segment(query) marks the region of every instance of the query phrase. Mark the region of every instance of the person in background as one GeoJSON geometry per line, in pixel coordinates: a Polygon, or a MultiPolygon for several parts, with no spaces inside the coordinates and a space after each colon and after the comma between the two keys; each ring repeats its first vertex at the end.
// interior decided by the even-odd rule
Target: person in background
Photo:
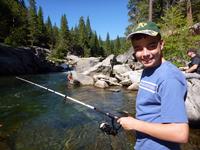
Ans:
{"type": "Polygon", "coordinates": [[[153,22],[139,23],[139,24],[127,38],[131,40],[137,60],[143,64],[144,68],[141,78],[139,88],[136,99],[136,116],[121,117],[117,121],[125,130],[136,131],[136,137],[135,150],[180,150],[180,143],[185,143],[188,141],[189,131],[188,120],[184,101],[185,101],[187,90],[186,80],[184,76],[178,68],[171,63],[167,61],[163,58],[162,51],[164,47],[164,42],[161,37],[160,31],[157,25],[153,22]]]}
{"type": "Polygon", "coordinates": [[[73,84],[74,80],[73,77],[72,72],[70,72],[67,74],[67,78],[70,84],[73,84]]]}
{"type": "Polygon", "coordinates": [[[189,62],[188,66],[184,67],[181,67],[179,68],[187,73],[196,73],[200,74],[200,57],[197,53],[197,50],[193,48],[192,48],[187,51],[187,55],[191,58],[190,63],[189,62]]]}

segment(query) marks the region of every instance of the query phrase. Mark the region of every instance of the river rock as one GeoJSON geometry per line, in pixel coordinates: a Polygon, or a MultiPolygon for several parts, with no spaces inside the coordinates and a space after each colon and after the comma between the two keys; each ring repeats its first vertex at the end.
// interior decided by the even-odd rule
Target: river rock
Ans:
{"type": "Polygon", "coordinates": [[[106,82],[102,80],[99,80],[93,85],[99,88],[106,88],[110,86],[106,83],[106,82]]]}

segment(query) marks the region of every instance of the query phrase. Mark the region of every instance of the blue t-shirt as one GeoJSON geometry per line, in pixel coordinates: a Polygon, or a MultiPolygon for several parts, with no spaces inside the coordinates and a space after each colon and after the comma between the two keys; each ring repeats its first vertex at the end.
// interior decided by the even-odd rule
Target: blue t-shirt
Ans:
{"type": "MultiPolygon", "coordinates": [[[[136,118],[144,121],[156,123],[186,123],[188,122],[186,110],[184,101],[186,97],[187,89],[186,79],[182,73],[173,65],[170,62],[166,61],[159,66],[152,68],[144,69],[142,75],[138,93],[136,100],[136,118]]],[[[136,140],[135,150],[176,150],[180,149],[179,144],[177,143],[170,142],[157,139],[146,134],[140,132],[136,132],[137,142],[136,140]]]]}

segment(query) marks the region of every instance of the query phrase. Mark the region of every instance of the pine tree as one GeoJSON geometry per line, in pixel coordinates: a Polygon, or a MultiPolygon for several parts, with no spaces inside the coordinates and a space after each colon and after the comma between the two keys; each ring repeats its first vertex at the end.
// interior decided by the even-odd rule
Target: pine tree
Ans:
{"type": "Polygon", "coordinates": [[[98,39],[96,31],[94,34],[92,34],[90,45],[91,45],[91,52],[90,52],[92,57],[95,57],[100,56],[100,51],[99,53],[100,48],[98,39]]]}
{"type": "Polygon", "coordinates": [[[30,45],[32,46],[36,44],[37,42],[38,44],[38,37],[39,35],[38,26],[37,13],[36,4],[35,0],[29,0],[29,6],[30,4],[29,9],[28,21],[29,27],[29,37],[30,45]]]}
{"type": "Polygon", "coordinates": [[[88,57],[90,55],[89,42],[87,38],[87,35],[85,23],[83,16],[81,16],[79,20],[79,27],[78,25],[79,33],[79,44],[82,48],[84,52],[84,56],[88,57]]]}
{"type": "Polygon", "coordinates": [[[77,26],[75,26],[75,27],[71,29],[70,33],[71,33],[72,40],[71,41],[72,45],[72,49],[71,53],[78,56],[84,56],[84,52],[83,49],[79,43],[79,30],[77,26]]]}
{"type": "Polygon", "coordinates": [[[90,40],[92,35],[92,31],[90,23],[90,21],[89,17],[87,17],[86,24],[87,40],[89,41],[90,40]]]}
{"type": "Polygon", "coordinates": [[[55,25],[57,24],[54,24],[53,29],[53,48],[56,48],[56,44],[57,46],[59,42],[59,30],[57,26],[55,25]]]}
{"type": "Polygon", "coordinates": [[[104,47],[104,43],[100,35],[99,36],[98,40],[99,42],[99,56],[100,56],[104,57],[105,55],[105,51],[103,47],[104,47]]]}
{"type": "Polygon", "coordinates": [[[45,22],[46,36],[47,42],[45,43],[49,46],[47,47],[50,48],[52,50],[55,44],[55,39],[54,41],[55,38],[53,33],[53,29],[50,17],[48,16],[46,23],[45,22]]]}
{"type": "Polygon", "coordinates": [[[120,39],[118,35],[117,38],[115,42],[115,48],[114,46],[115,52],[114,54],[119,54],[121,47],[120,39]]]}
{"type": "Polygon", "coordinates": [[[44,23],[43,16],[43,12],[41,7],[39,7],[37,20],[38,26],[37,24],[38,28],[38,44],[36,45],[44,47],[47,45],[47,33],[44,23]]]}
{"type": "Polygon", "coordinates": [[[103,47],[103,41],[100,35],[99,36],[98,40],[99,42],[99,46],[102,47],[103,47]]]}
{"type": "Polygon", "coordinates": [[[200,22],[200,8],[199,10],[200,6],[200,0],[194,0],[196,1],[191,1],[192,5],[192,10],[193,20],[195,23],[200,22]]]}
{"type": "Polygon", "coordinates": [[[110,42],[110,47],[111,51],[110,54],[115,54],[116,53],[114,47],[114,41],[112,39],[110,42]]]}
{"type": "Polygon", "coordinates": [[[65,55],[66,57],[67,52],[71,50],[71,38],[68,26],[68,24],[67,20],[66,15],[63,15],[61,18],[61,25],[59,33],[59,41],[57,49],[57,54],[58,58],[64,58],[65,55]]]}
{"type": "Polygon", "coordinates": [[[107,33],[105,44],[105,52],[107,56],[111,54],[112,53],[111,44],[109,33],[107,33]]]}
{"type": "Polygon", "coordinates": [[[0,0],[0,42],[4,42],[4,40],[9,34],[10,29],[10,25],[12,21],[10,19],[12,18],[12,14],[7,3],[7,1],[4,1],[0,0]]]}
{"type": "Polygon", "coordinates": [[[147,21],[148,19],[148,0],[129,0],[128,3],[127,7],[128,9],[129,20],[130,24],[127,28],[126,34],[129,34],[133,28],[135,24],[136,24],[142,21],[147,21]]]}
{"type": "Polygon", "coordinates": [[[1,17],[0,24],[0,41],[1,41],[14,46],[22,45],[26,45],[27,33],[26,27],[27,29],[26,16],[27,12],[25,7],[21,5],[22,4],[17,1],[13,0],[9,0],[5,1],[0,1],[0,19],[1,17]]]}

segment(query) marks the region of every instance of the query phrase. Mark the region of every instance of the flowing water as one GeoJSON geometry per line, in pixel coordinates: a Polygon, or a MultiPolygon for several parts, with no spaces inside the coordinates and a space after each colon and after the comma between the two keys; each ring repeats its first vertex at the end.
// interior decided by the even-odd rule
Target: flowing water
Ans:
{"type": "MultiPolygon", "coordinates": [[[[57,95],[35,86],[18,80],[14,77],[0,77],[0,122],[3,126],[0,129],[0,150],[80,150],[127,150],[132,149],[135,141],[133,133],[127,132],[121,130],[117,136],[109,136],[104,134],[99,128],[99,124],[103,121],[110,122],[108,117],[98,113],[93,110],[79,104],[69,101],[69,100],[65,102],[63,98],[57,95]]],[[[100,89],[90,86],[73,87],[66,83],[66,73],[56,73],[54,74],[23,76],[22,77],[62,93],[88,104],[96,107],[104,111],[119,115],[119,112],[125,110],[134,115],[134,103],[136,92],[130,92],[120,87],[121,92],[112,92],[108,90],[100,89]]],[[[200,149],[200,129],[190,129],[190,140],[188,144],[182,145],[183,150],[196,150],[200,149]]]]}

